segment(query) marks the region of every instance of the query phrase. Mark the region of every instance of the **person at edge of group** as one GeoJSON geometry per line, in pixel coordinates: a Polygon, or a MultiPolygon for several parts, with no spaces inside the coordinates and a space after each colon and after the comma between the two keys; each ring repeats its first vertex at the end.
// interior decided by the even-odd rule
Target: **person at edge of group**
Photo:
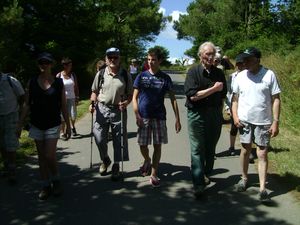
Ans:
{"type": "Polygon", "coordinates": [[[181,130],[181,126],[179,112],[177,103],[173,89],[173,84],[170,76],[160,70],[160,65],[163,60],[162,52],[158,49],[151,48],[148,52],[148,58],[149,70],[143,72],[138,75],[134,83],[133,102],[133,109],[136,117],[136,121],[138,128],[138,137],[137,141],[140,147],[141,153],[144,159],[143,165],[140,169],[142,176],[148,176],[151,172],[150,181],[153,187],[160,187],[160,180],[158,177],[158,169],[161,156],[161,144],[168,144],[168,139],[166,123],[166,109],[164,103],[164,97],[168,92],[176,119],[175,126],[176,134],[181,130]],[[153,146],[154,150],[152,158],[152,171],[151,168],[151,159],[149,156],[149,149],[148,147],[152,142],[153,137],[153,146]]]}
{"type": "Polygon", "coordinates": [[[229,138],[230,142],[230,146],[228,150],[229,155],[235,155],[235,145],[236,137],[238,130],[238,129],[234,124],[233,118],[232,115],[232,99],[233,93],[232,93],[234,82],[239,73],[244,70],[244,66],[243,59],[239,54],[236,58],[235,63],[236,67],[236,71],[229,75],[229,77],[227,81],[227,93],[225,103],[225,111],[230,117],[231,126],[230,131],[230,136],[229,138]]]}
{"type": "Polygon", "coordinates": [[[90,99],[92,102],[89,109],[92,114],[96,109],[96,118],[93,129],[93,132],[102,163],[100,164],[99,171],[100,175],[105,175],[109,166],[110,166],[111,162],[108,152],[108,132],[109,128],[111,126],[114,155],[114,163],[112,167],[112,173],[111,177],[114,182],[121,178],[119,162],[129,160],[128,150],[127,127],[127,107],[130,103],[132,99],[132,94],[133,90],[131,77],[128,75],[126,70],[120,66],[120,49],[113,47],[106,50],[106,67],[99,71],[96,75],[91,88],[92,93],[90,99]],[[121,134],[123,134],[123,139],[121,138],[121,134]],[[122,117],[124,121],[120,121],[122,117]],[[122,139],[124,143],[120,143],[122,139]]]}
{"type": "MultiPolygon", "coordinates": [[[[77,115],[77,105],[79,101],[79,89],[78,84],[77,77],[73,71],[72,70],[72,61],[69,57],[64,57],[61,61],[62,67],[63,65],[63,70],[56,75],[57,78],[61,78],[63,80],[65,91],[67,106],[68,114],[70,117],[72,129],[72,134],[74,137],[77,136],[77,132],[75,127],[75,123],[77,115]]],[[[61,133],[61,137],[66,140],[66,128],[64,119],[62,117],[61,133]]]]}
{"type": "Polygon", "coordinates": [[[225,75],[223,71],[213,65],[216,51],[215,45],[211,42],[205,42],[199,46],[198,54],[201,62],[188,70],[184,86],[186,100],[188,127],[188,132],[190,141],[191,157],[191,170],[194,189],[194,194],[197,199],[202,196],[206,186],[210,183],[209,176],[213,170],[216,145],[219,139],[221,133],[222,121],[223,102],[226,96],[227,91],[225,75]]]}
{"type": "Polygon", "coordinates": [[[130,66],[129,67],[129,74],[131,75],[132,79],[133,83],[139,73],[140,72],[139,69],[138,61],[136,59],[132,59],[131,62],[130,66]]]}
{"type": "Polygon", "coordinates": [[[148,61],[148,58],[145,58],[145,60],[142,66],[142,72],[147,71],[150,69],[148,61]]]}
{"type": "Polygon", "coordinates": [[[260,50],[254,47],[249,47],[241,55],[243,58],[246,69],[239,73],[234,83],[233,89],[232,112],[235,125],[239,128],[240,136],[240,140],[242,147],[240,155],[240,161],[242,169],[242,176],[236,187],[239,192],[245,191],[248,187],[248,176],[249,156],[252,149],[252,141],[257,146],[256,151],[258,159],[258,171],[260,187],[259,188],[259,200],[264,201],[270,201],[269,195],[266,189],[266,184],[268,164],[268,148],[270,141],[270,137],[275,137],[279,134],[280,100],[280,93],[281,91],[276,76],[272,70],[266,68],[260,64],[261,54],[260,50]]]}
{"type": "Polygon", "coordinates": [[[50,53],[44,52],[39,55],[37,59],[40,74],[31,78],[26,89],[24,109],[21,118],[22,124],[30,110],[30,124],[29,137],[33,138],[35,142],[38,154],[39,169],[42,182],[42,189],[37,196],[41,200],[46,200],[52,193],[55,197],[61,195],[63,191],[59,173],[56,155],[57,145],[58,139],[60,135],[61,116],[61,112],[66,123],[66,138],[69,139],[71,135],[71,129],[67,109],[64,85],[62,79],[57,78],[53,75],[51,70],[54,63],[54,59],[50,53]]]}
{"type": "Polygon", "coordinates": [[[10,184],[15,184],[17,180],[16,177],[16,151],[19,146],[19,139],[21,132],[19,120],[19,113],[21,113],[24,100],[25,93],[23,88],[21,84],[17,79],[12,76],[13,75],[12,71],[14,71],[13,66],[11,69],[9,63],[5,63],[5,65],[2,65],[2,72],[0,72],[0,151],[3,161],[4,166],[4,170],[1,175],[5,176],[10,184]]]}
{"type": "Polygon", "coordinates": [[[218,46],[216,46],[216,53],[214,63],[214,65],[223,70],[224,74],[228,70],[234,69],[234,65],[231,62],[228,56],[227,55],[223,55],[222,53],[222,49],[218,46]]]}

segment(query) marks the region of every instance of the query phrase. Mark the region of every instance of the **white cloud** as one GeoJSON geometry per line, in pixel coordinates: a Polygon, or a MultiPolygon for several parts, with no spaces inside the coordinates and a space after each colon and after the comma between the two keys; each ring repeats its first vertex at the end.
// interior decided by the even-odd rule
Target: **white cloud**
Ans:
{"type": "MultiPolygon", "coordinates": [[[[177,10],[175,11],[171,11],[173,12],[169,15],[172,16],[172,20],[171,22],[167,22],[166,27],[160,34],[163,38],[170,39],[176,39],[177,37],[177,31],[176,31],[173,29],[174,21],[176,21],[178,20],[180,15],[183,14],[188,14],[185,12],[177,11],[177,10]]],[[[160,8],[159,12],[163,12],[163,15],[165,15],[166,11],[164,8],[160,8]]]]}

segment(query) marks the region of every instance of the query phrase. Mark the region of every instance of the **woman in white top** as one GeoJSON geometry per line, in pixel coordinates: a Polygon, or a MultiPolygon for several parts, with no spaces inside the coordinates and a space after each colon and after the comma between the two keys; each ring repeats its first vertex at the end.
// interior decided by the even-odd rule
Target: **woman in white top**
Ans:
{"type": "MultiPolygon", "coordinates": [[[[79,91],[77,79],[75,74],[72,70],[72,61],[69,57],[64,57],[61,62],[63,66],[63,70],[57,74],[57,78],[58,77],[62,79],[64,84],[67,103],[67,108],[69,116],[71,120],[72,130],[72,134],[73,136],[77,136],[77,132],[75,126],[75,122],[77,115],[77,107],[76,109],[79,99],[79,91]]],[[[65,138],[65,122],[63,121],[62,120],[61,133],[62,138],[65,138]]]]}

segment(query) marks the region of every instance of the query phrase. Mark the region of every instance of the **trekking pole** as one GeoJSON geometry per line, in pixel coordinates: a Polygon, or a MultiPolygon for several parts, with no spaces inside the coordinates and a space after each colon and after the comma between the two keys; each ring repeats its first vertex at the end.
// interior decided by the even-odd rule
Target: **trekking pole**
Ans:
{"type": "MultiPolygon", "coordinates": [[[[123,110],[124,110],[122,107],[121,114],[121,167],[122,181],[124,178],[123,164],[124,158],[124,133],[123,128],[124,130],[124,125],[123,121],[124,117],[123,110]]],[[[121,95],[121,102],[123,102],[124,97],[125,96],[121,95]]]]}
{"type": "Polygon", "coordinates": [[[92,152],[93,144],[93,118],[94,120],[93,116],[94,110],[93,112],[94,108],[94,101],[92,101],[91,104],[92,108],[91,119],[91,132],[90,134],[91,138],[90,142],[91,144],[90,159],[90,170],[92,167],[92,156],[93,150],[92,152]]]}

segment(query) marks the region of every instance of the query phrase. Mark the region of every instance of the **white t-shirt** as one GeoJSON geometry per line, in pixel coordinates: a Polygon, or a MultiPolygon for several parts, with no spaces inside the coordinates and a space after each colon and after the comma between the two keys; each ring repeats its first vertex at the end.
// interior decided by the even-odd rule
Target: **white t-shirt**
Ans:
{"type": "Polygon", "coordinates": [[[239,73],[234,82],[233,93],[238,94],[238,116],[240,120],[253,124],[258,125],[267,125],[272,123],[272,96],[280,93],[281,91],[274,72],[264,67],[262,67],[258,73],[254,75],[247,70],[245,70],[239,73]]]}
{"type": "Polygon", "coordinates": [[[24,90],[20,82],[15,78],[11,76],[10,77],[12,87],[10,84],[8,80],[8,74],[0,74],[0,115],[6,115],[13,112],[17,112],[19,108],[18,100],[18,96],[19,97],[25,94],[24,90]]]}
{"type": "Polygon", "coordinates": [[[67,79],[61,74],[63,73],[59,73],[58,77],[62,79],[64,84],[66,99],[75,99],[75,90],[74,92],[75,87],[75,83],[73,74],[71,74],[71,77],[67,79]]]}

